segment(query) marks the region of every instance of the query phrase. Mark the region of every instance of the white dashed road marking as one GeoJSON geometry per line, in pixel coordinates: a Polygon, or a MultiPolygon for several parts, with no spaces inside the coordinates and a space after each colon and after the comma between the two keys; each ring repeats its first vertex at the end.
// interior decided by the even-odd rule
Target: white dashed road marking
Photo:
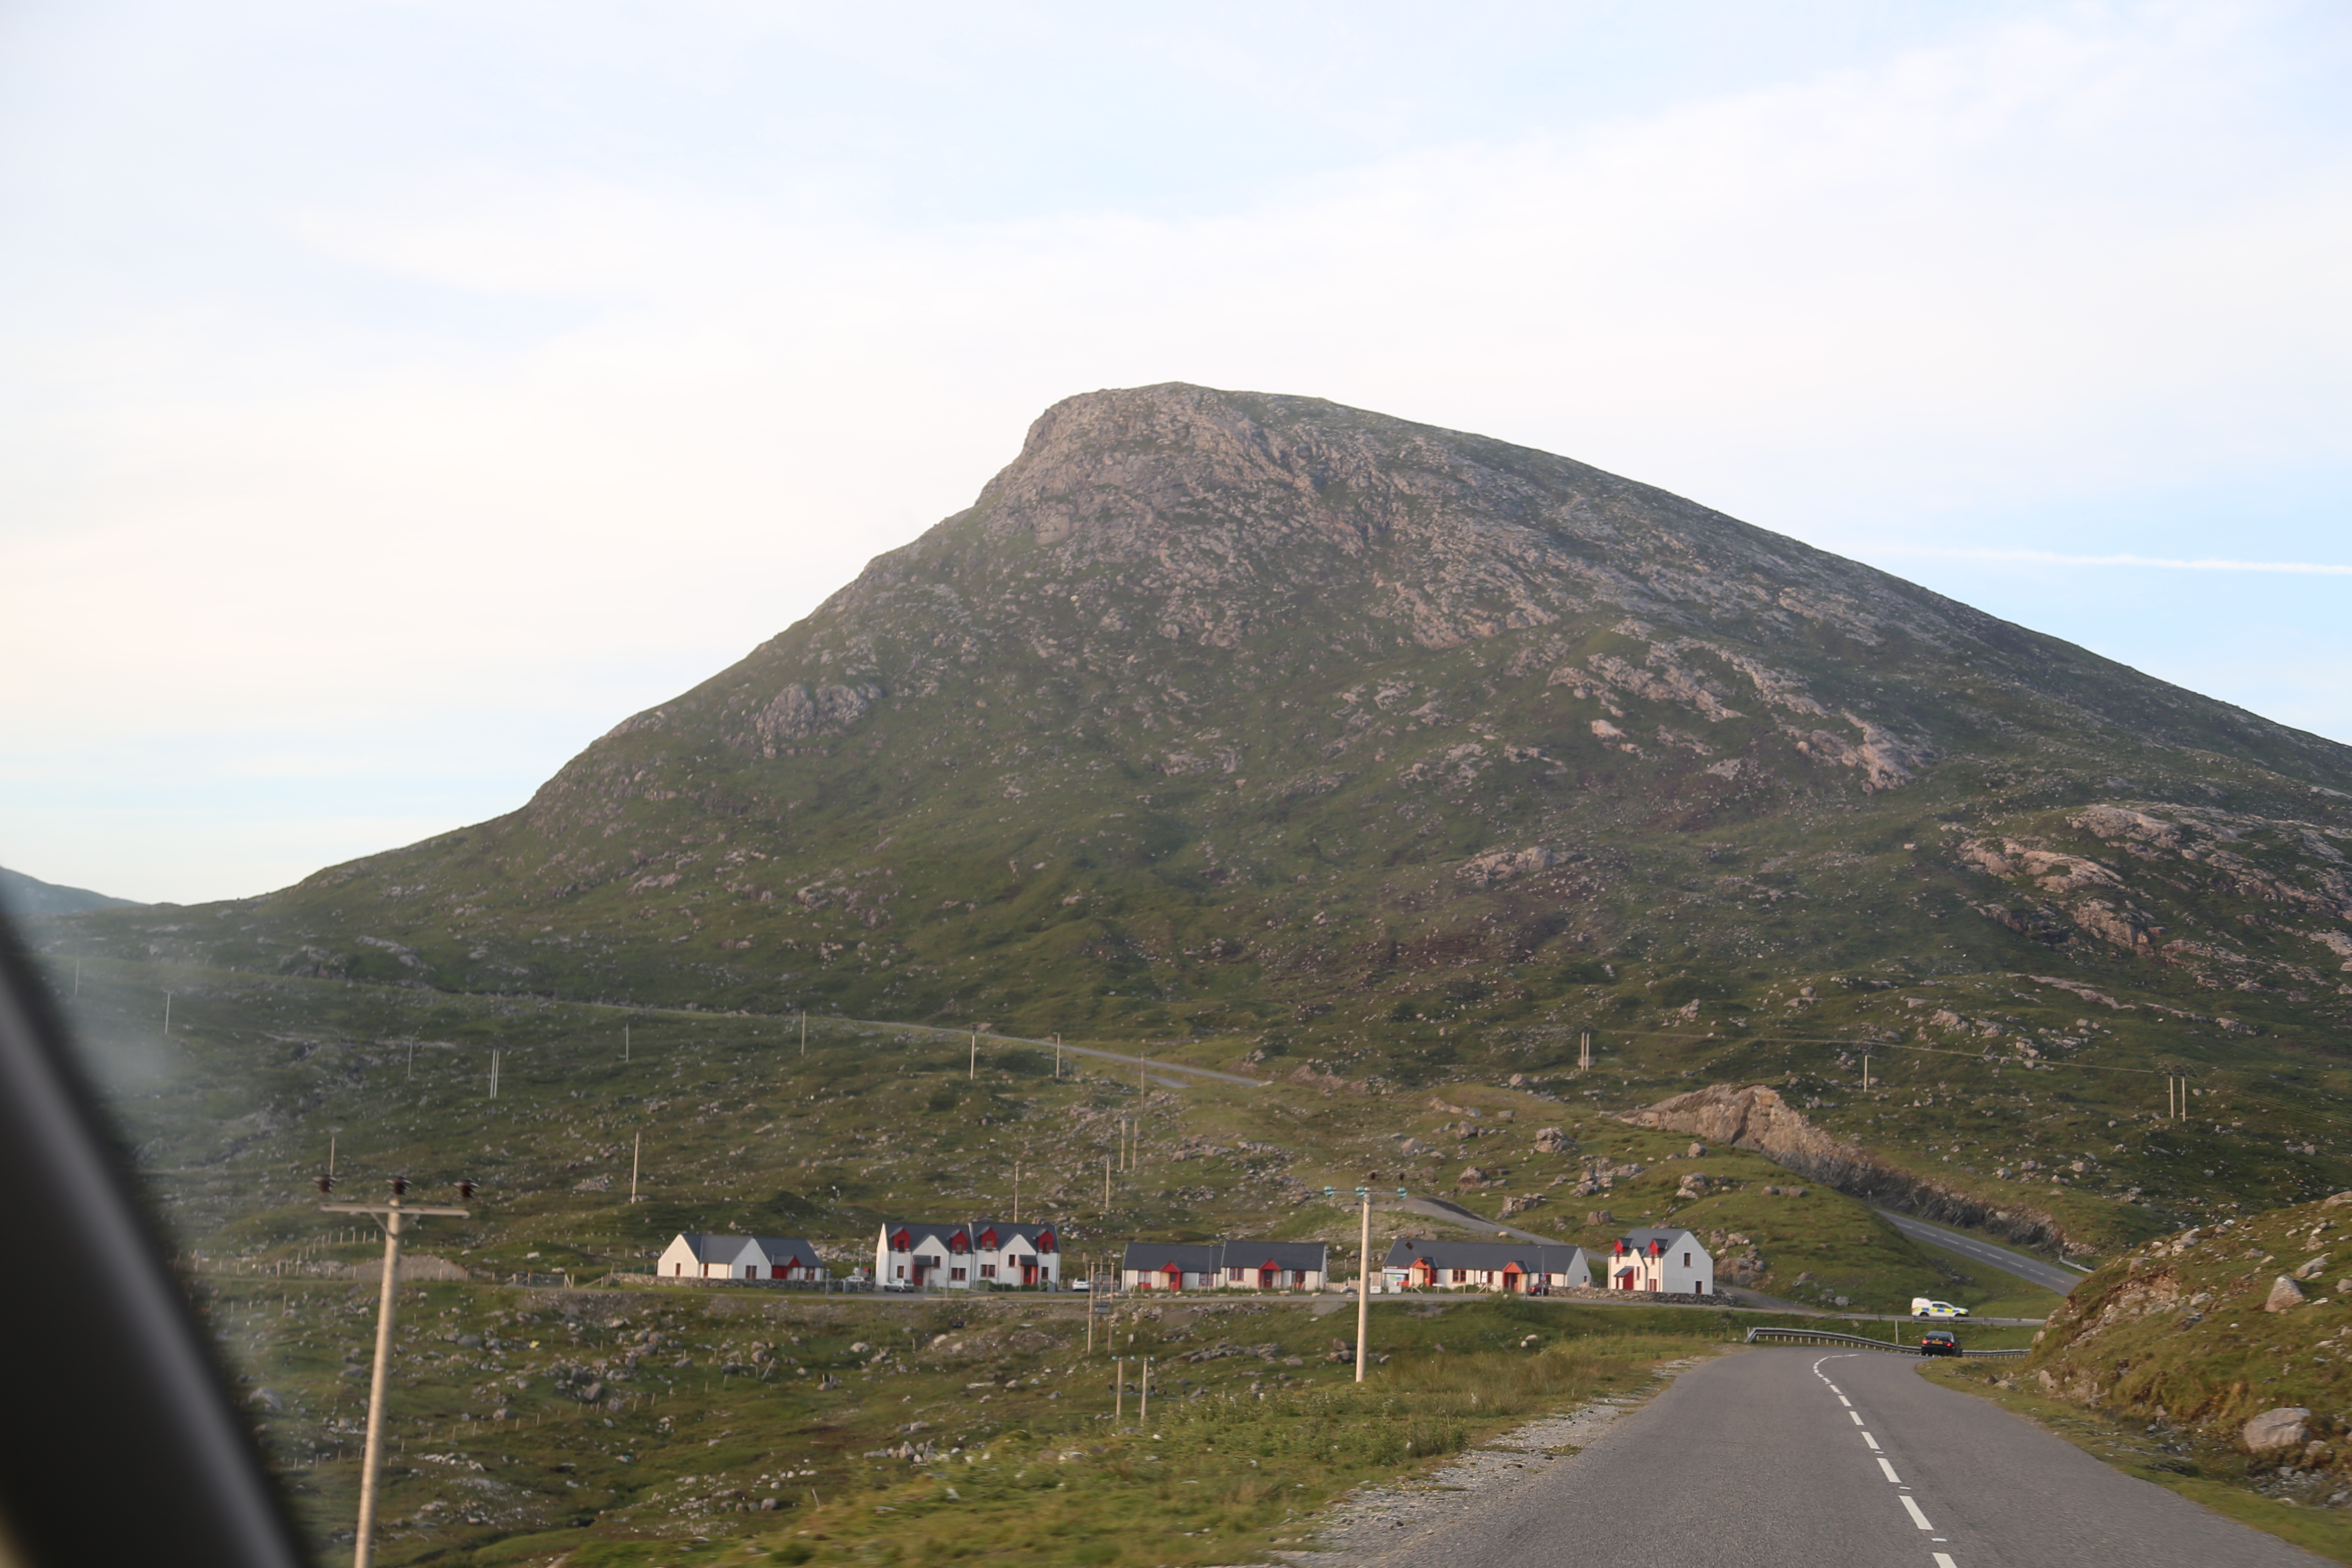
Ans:
{"type": "Polygon", "coordinates": [[[1949,1554],[1938,1552],[1931,1554],[1937,1568],[1957,1568],[1953,1559],[1949,1554]]]}
{"type": "Polygon", "coordinates": [[[1924,1531],[1932,1531],[1933,1527],[1922,1511],[1914,1498],[1907,1493],[1898,1494],[1903,1505],[1909,1513],[1917,1528],[1924,1531]]]}
{"type": "Polygon", "coordinates": [[[1852,1404],[1850,1400],[1841,1393],[1837,1395],[1842,1405],[1852,1408],[1852,1404]]]}
{"type": "Polygon", "coordinates": [[[1874,1438],[1868,1431],[1864,1431],[1860,1434],[1866,1445],[1874,1451],[1878,1449],[1879,1446],[1874,1438]]]}
{"type": "Polygon", "coordinates": [[[1863,1426],[1863,1419],[1858,1412],[1849,1411],[1849,1415],[1854,1425],[1858,1426],[1863,1426]]]}
{"type": "Polygon", "coordinates": [[[1882,1456],[1877,1458],[1877,1462],[1889,1483],[1902,1485],[1887,1459],[1882,1456]]]}

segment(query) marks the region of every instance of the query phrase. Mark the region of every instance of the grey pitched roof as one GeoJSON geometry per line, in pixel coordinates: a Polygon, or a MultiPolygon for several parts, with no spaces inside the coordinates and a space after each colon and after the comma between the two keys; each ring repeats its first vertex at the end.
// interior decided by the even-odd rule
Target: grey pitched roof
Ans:
{"type": "Polygon", "coordinates": [[[719,1262],[732,1263],[738,1260],[751,1238],[737,1236],[699,1233],[679,1233],[674,1240],[685,1242],[699,1265],[719,1262]]]}
{"type": "Polygon", "coordinates": [[[1026,1240],[1034,1246],[1041,1237],[1050,1232],[1059,1237],[1059,1227],[1050,1224],[1033,1224],[974,1219],[967,1227],[976,1240],[986,1230],[994,1229],[998,1234],[998,1245],[1000,1248],[1007,1242],[1016,1237],[1026,1240]]]}
{"type": "Polygon", "coordinates": [[[821,1261],[814,1245],[801,1238],[759,1237],[751,1238],[761,1248],[771,1267],[796,1265],[815,1266],[821,1261]]]}
{"type": "Polygon", "coordinates": [[[1244,1240],[1192,1244],[1129,1242],[1123,1255],[1124,1268],[1161,1271],[1173,1260],[1187,1272],[1207,1274],[1233,1268],[1250,1270],[1271,1268],[1290,1271],[1325,1271],[1328,1266],[1327,1243],[1244,1240]]]}
{"type": "Polygon", "coordinates": [[[1500,1271],[1516,1263],[1524,1273],[1570,1274],[1585,1249],[1572,1245],[1513,1241],[1499,1242],[1457,1241],[1440,1238],[1405,1237],[1395,1240],[1383,1262],[1387,1268],[1409,1268],[1422,1260],[1437,1268],[1500,1271]]]}
{"type": "Polygon", "coordinates": [[[1172,1265],[1186,1273],[1203,1274],[1214,1272],[1220,1266],[1220,1249],[1216,1244],[1187,1244],[1129,1242],[1122,1252],[1124,1269],[1150,1272],[1164,1271],[1172,1265]]]}
{"type": "Polygon", "coordinates": [[[1664,1251],[1682,1250],[1685,1246],[1703,1254],[1706,1250],[1691,1231],[1680,1228],[1637,1228],[1624,1233],[1623,1238],[1632,1248],[1637,1251],[1644,1251],[1653,1240],[1657,1241],[1664,1251]]]}
{"type": "Polygon", "coordinates": [[[969,1227],[961,1224],[943,1224],[925,1222],[890,1221],[881,1226],[881,1235],[886,1240],[905,1231],[908,1236],[909,1245],[908,1250],[919,1249],[923,1241],[936,1238],[946,1244],[946,1250],[955,1250],[951,1239],[961,1236],[969,1246],[969,1227]]]}
{"type": "Polygon", "coordinates": [[[1328,1248],[1326,1243],[1229,1240],[1221,1245],[1221,1266],[1227,1268],[1255,1269],[1268,1267],[1297,1271],[1327,1271],[1328,1248]]]}

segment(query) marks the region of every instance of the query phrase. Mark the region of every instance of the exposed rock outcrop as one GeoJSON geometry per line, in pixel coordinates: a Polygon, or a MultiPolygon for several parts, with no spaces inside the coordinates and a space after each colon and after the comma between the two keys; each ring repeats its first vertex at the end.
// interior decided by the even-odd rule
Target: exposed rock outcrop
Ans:
{"type": "Polygon", "coordinates": [[[2028,1245],[2064,1245],[2064,1231],[2048,1213],[2024,1208],[1995,1208],[1940,1183],[1908,1172],[1819,1129],[1768,1086],[1714,1084],[1624,1115],[1620,1119],[1637,1126],[1692,1133],[1707,1142],[1752,1150],[1786,1167],[1855,1197],[1911,1212],[1932,1221],[1985,1228],[2028,1245]]]}

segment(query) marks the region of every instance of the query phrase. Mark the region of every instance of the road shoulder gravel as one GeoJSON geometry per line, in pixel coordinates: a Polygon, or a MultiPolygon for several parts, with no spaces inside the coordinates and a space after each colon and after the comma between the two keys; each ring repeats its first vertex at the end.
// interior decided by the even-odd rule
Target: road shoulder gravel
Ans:
{"type": "Polygon", "coordinates": [[[1553,1472],[1593,1445],[1624,1417],[1645,1405],[1682,1373],[1731,1350],[1727,1348],[1659,1363],[1650,1383],[1638,1390],[1604,1396],[1499,1435],[1468,1450],[1435,1472],[1410,1480],[1362,1487],[1329,1508],[1316,1538],[1316,1550],[1273,1554],[1301,1568],[1334,1563],[1365,1564],[1412,1555],[1417,1543],[1471,1517],[1508,1503],[1516,1490],[1553,1472]]]}

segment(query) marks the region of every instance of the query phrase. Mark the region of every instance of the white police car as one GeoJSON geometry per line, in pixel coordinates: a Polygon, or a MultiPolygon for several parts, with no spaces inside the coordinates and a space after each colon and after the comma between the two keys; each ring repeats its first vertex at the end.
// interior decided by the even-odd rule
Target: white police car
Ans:
{"type": "Polygon", "coordinates": [[[1970,1316],[1969,1310],[1948,1302],[1926,1298],[1914,1298],[1911,1304],[1911,1313],[1915,1318],[1938,1320],[1962,1319],[1970,1316]]]}

